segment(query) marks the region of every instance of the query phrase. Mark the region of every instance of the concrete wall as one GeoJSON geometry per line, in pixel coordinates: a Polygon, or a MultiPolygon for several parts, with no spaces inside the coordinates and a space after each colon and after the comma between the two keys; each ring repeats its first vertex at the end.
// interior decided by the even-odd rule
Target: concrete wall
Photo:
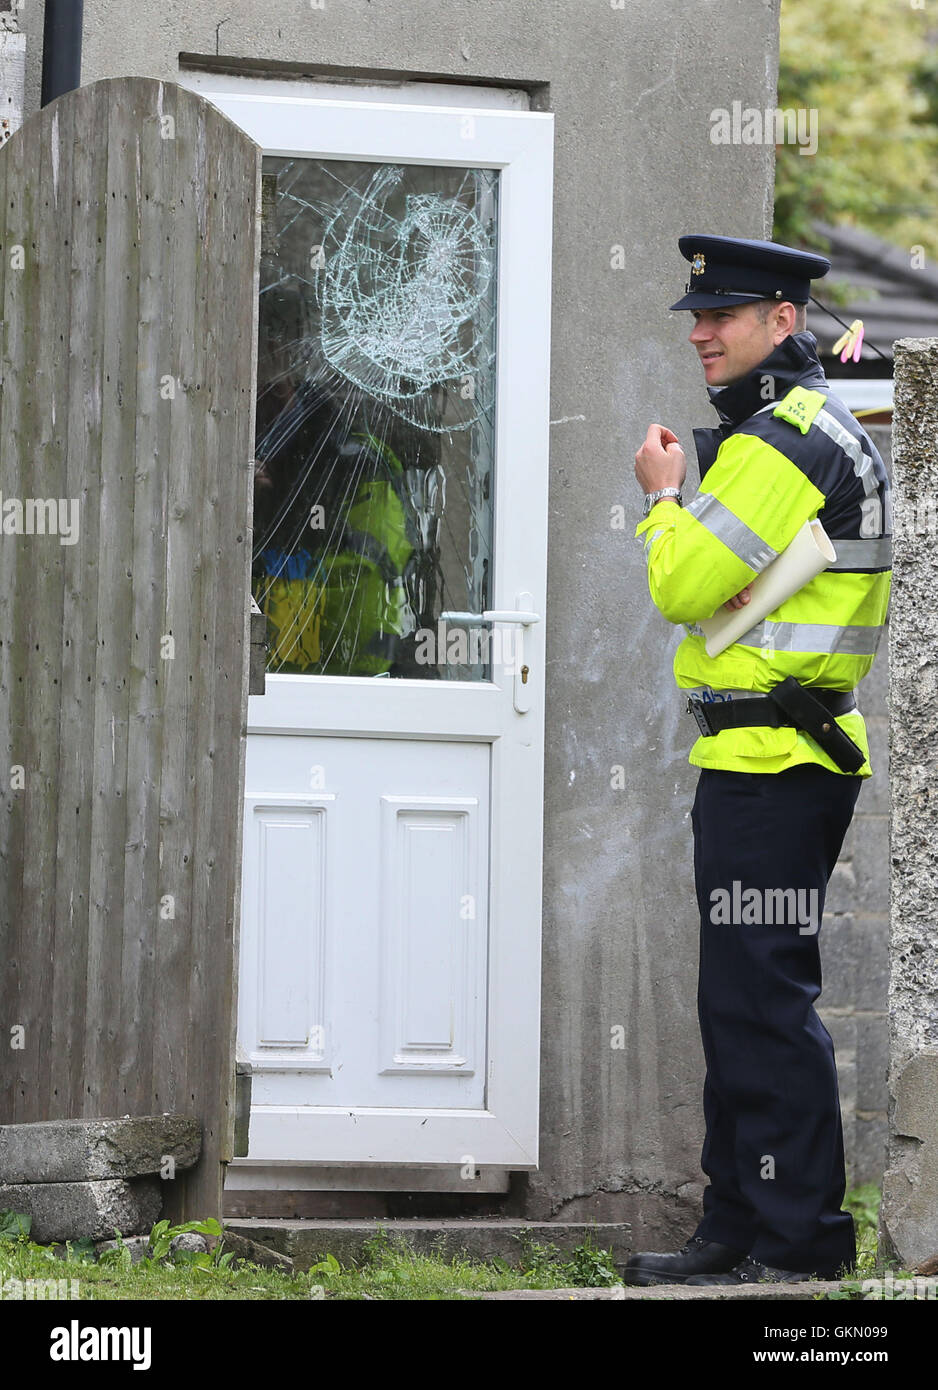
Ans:
{"type": "Polygon", "coordinates": [[[936,668],[938,576],[934,553],[938,522],[938,337],[898,340],[895,351],[894,473],[895,477],[895,532],[889,699],[892,742],[891,861],[891,900],[892,944],[889,998],[890,1009],[889,1144],[880,1220],[881,1247],[904,1266],[930,1276],[938,1270],[938,952],[935,947],[938,880],[938,672],[936,668]]]}
{"type": "MultiPolygon", "coordinates": [[[[835,1043],[843,1119],[848,1184],[881,1184],[886,1151],[889,1047],[889,730],[888,713],[889,659],[887,623],[873,669],[858,688],[858,702],[867,723],[874,776],[863,785],[840,860],[831,881],[819,940],[824,983],[819,1012],[835,1043]]],[[[873,425],[868,429],[892,478],[891,427],[873,425]]]]}
{"type": "MultiPolygon", "coordinates": [[[[687,337],[689,318],[666,311],[688,276],[675,240],[688,229],[760,237],[770,234],[772,146],[711,144],[710,112],[733,103],[763,107],[774,100],[779,0],[436,0],[326,0],[321,8],[294,0],[169,0],[86,0],[83,82],[122,73],[176,78],[180,52],[278,74],[334,71],[526,86],[536,108],[556,112],[556,137],[545,862],[541,1167],[512,1199],[531,1218],[632,1220],[637,1243],[682,1237],[696,1224],[700,1191],[702,1061],[694,1009],[697,943],[689,815],[695,777],[685,758],[696,731],[672,685],[671,658],[678,636],[650,604],[640,544],[631,537],[641,498],[633,477],[633,455],[652,418],[675,428],[692,458],[691,426],[716,423],[687,337]],[[609,524],[614,506],[624,504],[629,521],[624,531],[609,524]],[[626,1047],[611,1047],[611,1029],[624,1025],[626,1047]],[[616,764],[626,768],[625,788],[612,786],[616,764]]],[[[26,110],[38,106],[42,4],[35,0],[23,15],[29,38],[26,110]]]]}
{"type": "Polygon", "coordinates": [[[22,122],[24,101],[26,36],[20,30],[20,12],[11,0],[0,0],[0,145],[4,144],[20,126],[22,122]]]}

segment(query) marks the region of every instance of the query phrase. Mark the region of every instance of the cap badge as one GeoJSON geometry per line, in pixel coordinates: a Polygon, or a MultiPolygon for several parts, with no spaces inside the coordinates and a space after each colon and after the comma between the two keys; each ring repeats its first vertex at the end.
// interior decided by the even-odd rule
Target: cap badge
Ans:
{"type": "Polygon", "coordinates": [[[704,273],[706,266],[706,259],[703,253],[697,252],[694,257],[691,264],[692,274],[696,276],[704,273]]]}

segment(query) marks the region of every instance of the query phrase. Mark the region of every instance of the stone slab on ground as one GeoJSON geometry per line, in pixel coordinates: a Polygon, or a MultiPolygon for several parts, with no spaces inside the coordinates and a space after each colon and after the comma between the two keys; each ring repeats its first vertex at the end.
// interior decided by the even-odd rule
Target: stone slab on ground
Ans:
{"type": "Polygon", "coordinates": [[[159,1173],[167,1158],[172,1159],[175,1170],[190,1168],[197,1161],[201,1148],[201,1125],[197,1119],[169,1114],[115,1119],[62,1120],[0,1126],[0,1184],[83,1182],[96,1179],[137,1177],[159,1173]]]}
{"type": "Polygon", "coordinates": [[[232,1229],[229,1223],[224,1226],[223,1252],[231,1251],[234,1256],[232,1264],[236,1265],[242,1262],[250,1262],[266,1268],[272,1268],[291,1275],[296,1271],[293,1259],[275,1249],[259,1243],[232,1229]]]}
{"type": "Polygon", "coordinates": [[[226,1228],[290,1257],[298,1270],[305,1270],[331,1253],[345,1266],[362,1260],[364,1243],[383,1228],[393,1240],[402,1240],[420,1254],[439,1254],[447,1260],[463,1252],[473,1260],[500,1258],[516,1266],[522,1253],[522,1235],[536,1243],[556,1246],[562,1255],[568,1255],[589,1237],[597,1248],[612,1248],[615,1265],[623,1267],[632,1249],[632,1231],[630,1223],[558,1223],[497,1219],[446,1219],[344,1220],[236,1218],[226,1222],[226,1228]]]}
{"type": "Polygon", "coordinates": [[[819,1295],[837,1291],[843,1286],[838,1282],[807,1281],[797,1284],[769,1284],[749,1286],[707,1286],[661,1285],[649,1288],[618,1285],[606,1288],[578,1288],[539,1290],[509,1290],[477,1294],[473,1291],[464,1291],[466,1298],[494,1300],[633,1301],[663,1300],[668,1301],[811,1301],[819,1295]]]}
{"type": "Polygon", "coordinates": [[[42,1244],[89,1238],[93,1240],[112,1238],[118,1230],[125,1236],[148,1233],[160,1215],[162,1204],[162,1184],[158,1178],[146,1177],[129,1180],[109,1179],[81,1182],[0,1184],[0,1209],[29,1215],[32,1219],[30,1239],[42,1244]]]}

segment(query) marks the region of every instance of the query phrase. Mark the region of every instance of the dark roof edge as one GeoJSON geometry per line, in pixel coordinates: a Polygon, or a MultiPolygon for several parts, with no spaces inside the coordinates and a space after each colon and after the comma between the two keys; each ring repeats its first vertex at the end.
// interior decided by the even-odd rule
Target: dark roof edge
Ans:
{"type": "MultiPolygon", "coordinates": [[[[861,228],[845,225],[833,225],[815,221],[813,225],[818,234],[828,240],[834,257],[839,252],[853,255],[870,266],[884,270],[902,282],[914,287],[924,296],[938,299],[938,271],[927,267],[916,269],[910,266],[907,252],[861,228]]],[[[818,289],[823,293],[823,282],[819,282],[818,289]]]]}

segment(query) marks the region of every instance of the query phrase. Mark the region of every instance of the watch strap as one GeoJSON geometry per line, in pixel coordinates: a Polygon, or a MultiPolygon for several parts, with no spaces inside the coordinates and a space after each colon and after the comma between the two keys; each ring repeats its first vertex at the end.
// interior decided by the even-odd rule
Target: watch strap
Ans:
{"type": "Polygon", "coordinates": [[[647,516],[654,505],[663,498],[668,497],[674,497],[681,506],[682,504],[682,493],[680,488],[668,487],[645,494],[643,515],[647,516]]]}

